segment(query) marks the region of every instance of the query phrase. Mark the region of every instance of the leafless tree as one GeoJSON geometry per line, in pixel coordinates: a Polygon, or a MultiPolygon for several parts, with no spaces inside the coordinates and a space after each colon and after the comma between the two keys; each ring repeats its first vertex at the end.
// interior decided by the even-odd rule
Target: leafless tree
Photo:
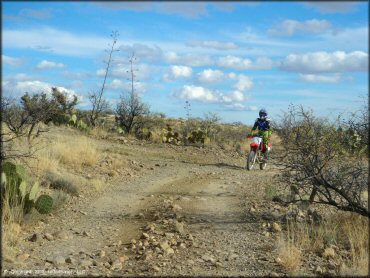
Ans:
{"type": "Polygon", "coordinates": [[[120,51],[115,48],[119,34],[117,31],[113,31],[111,35],[112,41],[110,48],[106,50],[108,53],[108,59],[105,61],[106,65],[102,85],[99,91],[96,91],[89,94],[89,100],[92,106],[91,113],[90,111],[89,118],[90,123],[93,127],[97,127],[97,121],[103,111],[109,107],[109,103],[107,101],[103,96],[107,79],[111,65],[113,61],[112,57],[114,52],[120,51]]]}
{"type": "Polygon", "coordinates": [[[34,138],[38,137],[43,132],[49,131],[48,129],[39,124],[50,120],[55,110],[54,102],[47,98],[46,94],[36,94],[31,97],[27,92],[26,94],[22,96],[20,102],[17,103],[15,100],[3,99],[1,107],[2,113],[1,121],[6,125],[1,127],[1,140],[2,146],[1,159],[18,158],[31,157],[35,150],[34,144],[31,144],[34,138]],[[21,137],[26,137],[28,141],[28,150],[20,150],[14,147],[15,140],[21,137]]]}
{"type": "Polygon", "coordinates": [[[284,144],[284,150],[279,157],[279,162],[282,167],[282,173],[279,175],[280,179],[290,186],[295,186],[299,194],[299,200],[308,200],[312,203],[319,203],[333,206],[344,211],[351,211],[365,216],[370,217],[368,204],[366,196],[368,185],[368,176],[369,172],[368,163],[368,158],[360,154],[347,153],[346,147],[341,140],[338,130],[338,123],[332,122],[325,119],[315,117],[312,111],[307,111],[302,107],[291,106],[288,112],[283,116],[281,121],[278,125],[279,134],[284,144]]]}
{"type": "Polygon", "coordinates": [[[135,89],[135,85],[137,81],[135,73],[136,70],[134,66],[136,59],[134,52],[132,52],[129,58],[130,68],[127,72],[128,72],[129,76],[128,81],[129,79],[130,91],[125,92],[121,95],[119,103],[117,105],[115,112],[115,118],[118,125],[122,127],[127,133],[129,133],[140,128],[143,123],[143,117],[149,113],[149,109],[147,105],[142,102],[138,94],[135,89]]]}

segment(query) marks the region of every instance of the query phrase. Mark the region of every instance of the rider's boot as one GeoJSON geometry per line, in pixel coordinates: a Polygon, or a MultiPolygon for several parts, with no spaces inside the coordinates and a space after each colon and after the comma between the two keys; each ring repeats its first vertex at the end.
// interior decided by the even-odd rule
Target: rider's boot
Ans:
{"type": "Polygon", "coordinates": [[[268,154],[268,152],[266,148],[263,152],[263,161],[265,162],[269,159],[268,154]]]}

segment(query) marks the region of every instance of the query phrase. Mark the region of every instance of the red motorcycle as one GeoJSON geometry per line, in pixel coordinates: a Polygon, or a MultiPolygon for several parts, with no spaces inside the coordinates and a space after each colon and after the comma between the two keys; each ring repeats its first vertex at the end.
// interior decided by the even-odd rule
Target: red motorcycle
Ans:
{"type": "MultiPolygon", "coordinates": [[[[250,151],[248,155],[247,156],[247,161],[246,166],[247,170],[252,170],[255,164],[258,163],[261,170],[264,170],[267,164],[264,155],[265,150],[265,146],[263,143],[262,137],[257,135],[248,135],[247,138],[252,138],[253,140],[251,144],[250,145],[250,151]]],[[[267,152],[271,149],[271,145],[269,142],[267,152]]]]}

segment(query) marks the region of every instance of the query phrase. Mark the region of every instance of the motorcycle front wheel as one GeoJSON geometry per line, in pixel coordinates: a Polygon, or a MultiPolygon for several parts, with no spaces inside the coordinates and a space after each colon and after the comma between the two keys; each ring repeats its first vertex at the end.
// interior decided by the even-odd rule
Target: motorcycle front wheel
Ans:
{"type": "Polygon", "coordinates": [[[255,162],[257,154],[256,153],[254,150],[251,150],[248,155],[247,158],[247,163],[246,167],[248,171],[249,170],[253,169],[255,162]]]}

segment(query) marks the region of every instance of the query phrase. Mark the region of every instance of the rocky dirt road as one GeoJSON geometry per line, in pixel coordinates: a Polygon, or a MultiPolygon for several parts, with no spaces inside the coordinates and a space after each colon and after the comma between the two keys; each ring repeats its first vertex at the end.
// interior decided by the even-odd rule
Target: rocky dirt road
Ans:
{"type": "Polygon", "coordinates": [[[100,193],[82,193],[79,197],[75,197],[62,209],[49,216],[40,218],[36,224],[23,231],[23,239],[19,247],[17,260],[3,261],[3,275],[86,276],[94,275],[105,276],[182,276],[252,276],[283,275],[282,270],[275,261],[275,233],[267,228],[261,216],[254,208],[264,204],[265,185],[273,183],[274,167],[272,162],[264,172],[258,169],[248,172],[243,168],[244,162],[243,157],[233,157],[212,149],[207,150],[193,147],[175,147],[164,145],[138,145],[122,144],[118,147],[129,152],[140,170],[131,177],[118,176],[100,193]]]}

